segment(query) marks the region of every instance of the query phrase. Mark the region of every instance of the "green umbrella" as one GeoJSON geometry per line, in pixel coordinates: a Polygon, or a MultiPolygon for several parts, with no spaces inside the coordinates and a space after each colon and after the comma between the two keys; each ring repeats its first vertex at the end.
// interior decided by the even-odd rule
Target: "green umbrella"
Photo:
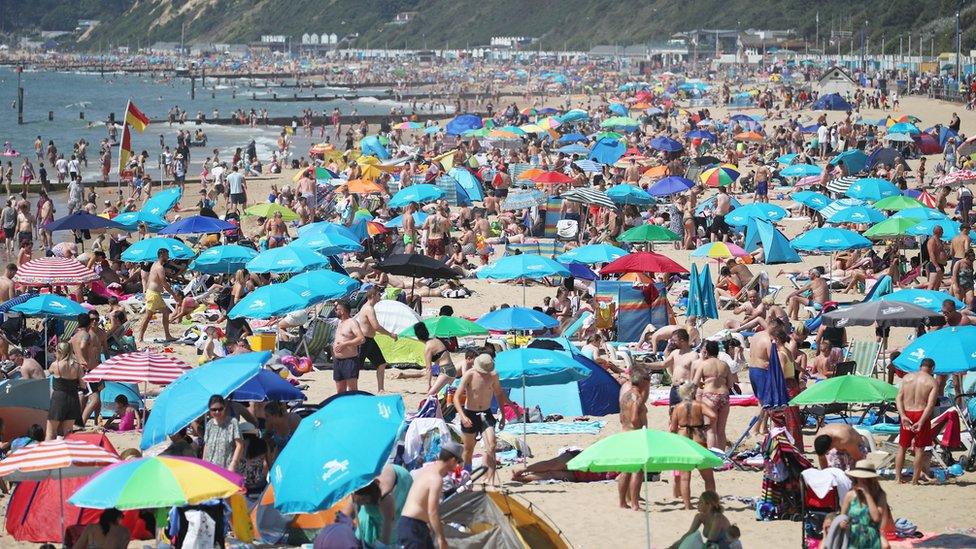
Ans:
{"type": "Polygon", "coordinates": [[[918,220],[911,218],[907,218],[891,217],[872,226],[862,234],[867,238],[878,239],[904,236],[909,234],[907,231],[918,224],[918,220]]]}
{"type": "Polygon", "coordinates": [[[607,138],[619,140],[623,138],[624,136],[618,132],[608,131],[597,133],[596,138],[596,142],[601,140],[607,138]]]}
{"type": "Polygon", "coordinates": [[[639,243],[653,242],[676,241],[680,241],[681,237],[672,231],[659,225],[643,224],[632,228],[621,234],[618,239],[620,242],[639,243]]]}
{"type": "MultiPolygon", "coordinates": [[[[489,331],[475,323],[462,318],[450,316],[438,316],[423,320],[423,324],[427,327],[431,337],[438,337],[442,338],[481,335],[487,335],[489,331]]],[[[413,325],[399,334],[400,336],[405,337],[416,338],[413,325]]]]}
{"type": "Polygon", "coordinates": [[[604,128],[613,127],[635,127],[640,125],[640,122],[632,118],[628,117],[617,116],[606,119],[599,125],[604,128]]]}
{"type": "MultiPolygon", "coordinates": [[[[647,473],[677,470],[682,471],[690,471],[694,469],[719,467],[723,465],[723,460],[691,439],[671,432],[645,429],[621,432],[598,441],[567,463],[567,469],[595,472],[647,473]]],[[[645,514],[647,537],[647,547],[650,547],[650,529],[648,485],[645,481],[645,514]]]]}
{"type": "Polygon", "coordinates": [[[815,384],[806,389],[790,401],[790,405],[796,406],[822,404],[847,403],[875,403],[895,400],[898,390],[895,386],[871,377],[852,375],[842,375],[815,384]]]}
{"type": "Polygon", "coordinates": [[[874,204],[875,208],[880,210],[897,211],[910,208],[926,208],[925,204],[913,198],[902,195],[894,195],[878,201],[874,204]]]}
{"type": "Polygon", "coordinates": [[[245,210],[245,215],[267,218],[274,216],[274,214],[280,212],[282,215],[282,221],[288,222],[300,219],[297,213],[285,206],[275,203],[262,203],[251,206],[245,210]]]}

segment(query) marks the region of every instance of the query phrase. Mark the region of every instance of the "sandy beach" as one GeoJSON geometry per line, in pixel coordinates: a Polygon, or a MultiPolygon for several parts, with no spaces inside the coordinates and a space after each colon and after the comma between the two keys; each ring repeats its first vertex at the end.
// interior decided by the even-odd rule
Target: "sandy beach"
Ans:
{"type": "MultiPolygon", "coordinates": [[[[502,487],[529,502],[537,512],[545,514],[575,548],[636,547],[644,544],[645,527],[644,514],[618,508],[615,482],[589,483],[518,484],[511,482],[511,466],[501,469],[502,487]]],[[[939,534],[976,525],[969,507],[976,493],[971,473],[942,485],[914,486],[883,482],[895,518],[908,517],[926,534],[939,534]]],[[[801,542],[801,523],[789,521],[759,522],[749,501],[761,493],[762,472],[733,470],[716,473],[717,487],[728,517],[741,529],[744,547],[798,547],[801,542]]],[[[661,481],[650,484],[651,531],[653,547],[665,547],[677,540],[690,526],[694,512],[683,510],[678,500],[672,497],[671,475],[664,474],[661,481]]],[[[521,291],[514,293],[512,285],[465,279],[464,283],[475,295],[466,299],[425,298],[425,311],[436,311],[440,305],[451,304],[458,316],[473,318],[488,312],[489,307],[504,304],[521,304],[521,291]]],[[[890,114],[912,114],[920,117],[925,127],[947,122],[954,111],[961,116],[963,129],[976,128],[976,115],[959,105],[905,96],[898,112],[862,111],[864,118],[878,118],[890,114]]],[[[598,435],[529,435],[528,442],[537,460],[554,457],[561,446],[586,446],[621,429],[617,416],[604,417],[606,424],[598,435]]],[[[386,391],[402,394],[408,411],[414,408],[426,392],[426,380],[395,378],[387,371],[386,391]]],[[[330,371],[315,371],[302,377],[309,401],[318,402],[336,393],[330,371]]],[[[291,184],[293,169],[279,175],[249,181],[249,202],[264,200],[271,185],[291,184]]],[[[744,429],[758,409],[732,407],[727,434],[733,441],[744,429]]],[[[539,305],[543,297],[554,295],[554,288],[534,285],[527,289],[527,305],[539,305]]],[[[650,428],[666,430],[668,420],[666,407],[650,407],[650,428]]],[[[655,246],[655,251],[666,254],[685,267],[693,264],[688,251],[675,251],[669,246],[655,246]]],[[[784,286],[778,303],[792,288],[785,275],[776,275],[781,266],[766,266],[772,284],[784,286]]],[[[138,434],[109,435],[118,450],[138,446],[138,434]]],[[[705,336],[717,331],[733,313],[721,310],[720,319],[707,322],[702,331],[705,336]]],[[[903,347],[911,329],[892,329],[891,349],[903,347]]],[[[822,257],[804,256],[803,263],[784,266],[793,271],[826,263],[822,257]]],[[[797,236],[806,223],[787,220],[779,224],[788,237],[797,236]]],[[[375,373],[365,370],[360,377],[361,390],[376,391],[375,373]]],[[[195,185],[188,185],[182,204],[182,212],[189,212],[197,197],[195,185]]],[[[848,339],[873,339],[873,328],[848,328],[848,339]]],[[[176,345],[175,354],[196,364],[194,347],[176,345]]],[[[771,201],[789,207],[788,190],[771,190],[771,201]]],[[[32,544],[18,543],[5,534],[0,535],[0,547],[27,547],[32,544]]],[[[917,545],[927,547],[976,547],[976,535],[958,545],[917,545]]],[[[163,336],[159,321],[153,321],[146,339],[163,336]]],[[[704,489],[700,478],[694,474],[691,489],[695,496],[704,489]]],[[[805,430],[808,456],[812,456],[812,430],[805,430]]],[[[726,116],[725,108],[710,108],[715,118],[726,116]]],[[[859,295],[834,295],[840,301],[854,301],[859,295]]],[[[742,448],[753,447],[759,440],[749,438],[742,448]]],[[[740,379],[748,391],[747,375],[742,372],[740,379]]],[[[132,547],[142,547],[150,542],[133,542],[132,547]]],[[[844,113],[830,112],[831,121],[844,113]]],[[[801,116],[812,116],[812,111],[800,111],[801,116]]],[[[746,109],[740,112],[751,114],[760,112],[746,109]]],[[[253,232],[253,226],[244,225],[247,232],[253,232]]],[[[173,327],[178,336],[183,327],[173,327]]],[[[8,495],[0,499],[4,508],[8,495]]],[[[455,355],[456,364],[464,359],[455,355]]]]}

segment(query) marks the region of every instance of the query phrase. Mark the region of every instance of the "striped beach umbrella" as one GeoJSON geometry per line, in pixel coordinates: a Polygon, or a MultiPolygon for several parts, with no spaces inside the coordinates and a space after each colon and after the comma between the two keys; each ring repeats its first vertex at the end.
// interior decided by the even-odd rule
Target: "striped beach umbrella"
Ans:
{"type": "Polygon", "coordinates": [[[723,164],[719,166],[705,170],[700,174],[699,179],[702,183],[710,187],[728,186],[738,179],[740,174],[737,167],[729,164],[723,164]]]}
{"type": "Polygon", "coordinates": [[[13,278],[14,283],[27,286],[70,285],[86,283],[99,279],[93,271],[74,259],[54,257],[45,257],[32,260],[19,267],[13,278]]]}
{"type": "Polygon", "coordinates": [[[976,180],[976,172],[963,169],[965,170],[956,170],[940,178],[936,182],[936,186],[955,186],[965,184],[976,180]]]}
{"type": "Polygon", "coordinates": [[[616,205],[610,197],[604,192],[591,188],[576,188],[565,192],[560,196],[564,199],[576,202],[610,208],[616,208],[616,205]]]}
{"type": "Polygon", "coordinates": [[[85,381],[95,382],[104,380],[141,383],[146,382],[161,385],[169,384],[191,368],[188,364],[170,355],[157,353],[148,350],[118,355],[104,362],[84,376],[85,381]]]}
{"type": "Polygon", "coordinates": [[[68,478],[89,475],[99,468],[119,462],[119,457],[101,447],[80,440],[68,439],[55,439],[28,446],[15,451],[0,463],[0,476],[10,481],[38,481],[50,478],[68,478]]]}
{"type": "Polygon", "coordinates": [[[830,180],[827,185],[827,191],[840,195],[845,195],[850,186],[858,180],[859,178],[851,176],[846,176],[830,180]]]}

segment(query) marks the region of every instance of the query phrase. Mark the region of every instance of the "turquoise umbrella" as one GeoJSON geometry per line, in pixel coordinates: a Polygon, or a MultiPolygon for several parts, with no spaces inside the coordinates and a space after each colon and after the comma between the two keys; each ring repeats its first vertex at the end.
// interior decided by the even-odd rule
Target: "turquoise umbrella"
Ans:
{"type": "Polygon", "coordinates": [[[330,270],[322,269],[300,273],[291,278],[283,285],[298,292],[304,296],[307,291],[313,304],[324,301],[345,298],[360,288],[360,282],[353,278],[330,270]]]}
{"type": "Polygon", "coordinates": [[[259,373],[262,367],[273,355],[270,351],[233,355],[219,359],[188,371],[166,386],[156,399],[148,419],[145,424],[140,446],[142,450],[164,441],[170,435],[189,425],[192,421],[206,413],[209,399],[213,395],[218,394],[225,397],[259,373]]]}
{"type": "Polygon", "coordinates": [[[879,222],[887,218],[885,214],[879,210],[868,206],[853,206],[837,211],[826,220],[831,223],[847,223],[870,224],[879,222]]]}
{"type": "Polygon", "coordinates": [[[634,185],[628,184],[619,184],[609,188],[606,192],[607,196],[616,204],[628,204],[642,206],[653,204],[656,200],[642,189],[634,185]]]}
{"type": "Polygon", "coordinates": [[[244,268],[246,263],[258,255],[257,251],[252,248],[231,244],[211,247],[205,250],[188,266],[189,270],[210,274],[229,274],[244,268]]]}
{"type": "Polygon", "coordinates": [[[892,196],[900,195],[901,192],[899,188],[889,181],[878,178],[861,178],[853,182],[844,193],[852,198],[873,202],[892,196]]]}
{"type": "Polygon", "coordinates": [[[931,208],[923,207],[911,208],[901,210],[893,214],[891,217],[898,218],[902,217],[920,220],[934,220],[947,219],[946,215],[940,211],[931,208]]]}
{"type": "Polygon", "coordinates": [[[487,313],[475,322],[488,330],[513,331],[533,331],[556,327],[560,324],[555,318],[540,311],[524,307],[506,307],[487,313]]]}
{"type": "Polygon", "coordinates": [[[854,249],[872,247],[871,241],[856,232],[850,230],[832,227],[823,227],[808,231],[793,239],[790,244],[798,250],[822,253],[830,253],[854,249]]]}
{"type": "Polygon", "coordinates": [[[571,274],[565,266],[556,261],[537,254],[520,254],[505,257],[478,271],[477,277],[482,279],[509,280],[523,279],[523,306],[525,302],[525,280],[530,279],[540,279],[555,276],[565,277],[571,274]]]}
{"type": "Polygon", "coordinates": [[[324,228],[324,229],[311,232],[299,237],[296,241],[292,243],[294,246],[305,247],[326,256],[344,253],[351,253],[363,251],[363,247],[357,239],[346,236],[343,231],[333,228],[324,228]]]}
{"type": "Polygon", "coordinates": [[[818,211],[828,206],[831,202],[830,198],[821,193],[813,191],[802,191],[790,194],[790,198],[794,201],[814,209],[818,211]]]}
{"type": "Polygon", "coordinates": [[[182,195],[182,190],[178,187],[173,187],[158,192],[146,201],[141,209],[142,212],[161,217],[171,210],[179,201],[182,195]]]}
{"type": "Polygon", "coordinates": [[[228,317],[232,319],[240,318],[257,319],[264,319],[282,316],[288,313],[308,307],[313,304],[313,294],[309,291],[303,292],[300,288],[291,287],[284,283],[278,283],[259,287],[237,302],[228,313],[228,317]]]}
{"type": "Polygon", "coordinates": [[[693,263],[690,278],[690,286],[688,298],[688,307],[685,316],[690,317],[718,319],[718,314],[714,288],[711,278],[709,266],[706,264],[700,273],[696,264],[693,263]]]}
{"type": "Polygon", "coordinates": [[[899,290],[881,297],[880,300],[885,301],[910,303],[930,310],[937,313],[941,313],[941,308],[944,301],[948,300],[953,302],[957,309],[962,309],[966,306],[962,301],[945,292],[933,290],[923,289],[908,288],[899,290]]]}
{"type": "Polygon", "coordinates": [[[942,228],[943,232],[941,240],[949,241],[960,233],[961,224],[957,221],[949,219],[931,219],[922,221],[906,230],[907,234],[915,236],[932,236],[934,233],[934,228],[938,226],[942,228]]]}
{"type": "Polygon", "coordinates": [[[903,349],[900,355],[893,361],[894,365],[905,371],[913,372],[918,371],[922,360],[926,358],[932,359],[935,363],[934,373],[943,375],[970,371],[976,369],[976,326],[953,326],[940,329],[926,334],[916,339],[903,349]]]}
{"type": "Polygon", "coordinates": [[[744,226],[748,225],[750,219],[760,219],[772,222],[779,221],[787,216],[787,211],[783,208],[777,205],[768,203],[755,202],[750,204],[736,208],[729,213],[725,219],[728,224],[736,226],[744,226]]]}
{"type": "Polygon", "coordinates": [[[390,199],[388,206],[392,208],[401,208],[406,206],[411,203],[422,204],[435,201],[441,198],[445,195],[444,191],[438,187],[430,184],[414,184],[400,190],[390,199]]]}
{"type": "Polygon", "coordinates": [[[301,421],[289,442],[277,457],[269,475],[275,498],[275,508],[282,513],[309,513],[327,509],[353,492],[369,484],[383,470],[395,446],[404,418],[404,404],[401,395],[376,396],[358,392],[335,395],[324,402],[319,410],[301,421]]]}
{"type": "Polygon", "coordinates": [[[297,230],[299,237],[310,237],[316,234],[338,234],[352,240],[356,240],[357,236],[349,227],[331,222],[323,221],[301,226],[297,230]]]}
{"type": "Polygon", "coordinates": [[[138,229],[139,223],[145,223],[149,231],[155,232],[164,228],[169,224],[164,218],[158,215],[142,211],[128,212],[121,213],[114,218],[113,221],[123,226],[130,231],[134,231],[138,229]]]}
{"type": "Polygon", "coordinates": [[[62,296],[54,294],[42,294],[31,298],[25,302],[15,306],[10,309],[12,312],[16,312],[33,317],[68,318],[75,318],[80,314],[87,314],[88,310],[77,302],[62,296]]]}
{"type": "Polygon", "coordinates": [[[608,263],[627,254],[627,250],[608,244],[603,243],[599,244],[591,244],[572,249],[556,257],[559,262],[566,263],[573,262],[587,264],[608,263]]]}
{"type": "Polygon", "coordinates": [[[128,247],[121,255],[122,261],[135,262],[153,262],[157,260],[158,252],[164,249],[168,251],[170,259],[179,260],[188,260],[193,258],[196,254],[193,249],[186,244],[173,238],[155,237],[139,241],[128,247]]]}
{"type": "Polygon", "coordinates": [[[325,268],[329,263],[328,258],[307,248],[292,243],[286,246],[266,250],[260,253],[246,264],[247,271],[257,273],[297,273],[312,269],[325,268]]]}
{"type": "Polygon", "coordinates": [[[789,166],[780,171],[780,175],[784,177],[800,177],[817,176],[823,174],[823,168],[819,166],[801,163],[792,165],[789,166]]]}

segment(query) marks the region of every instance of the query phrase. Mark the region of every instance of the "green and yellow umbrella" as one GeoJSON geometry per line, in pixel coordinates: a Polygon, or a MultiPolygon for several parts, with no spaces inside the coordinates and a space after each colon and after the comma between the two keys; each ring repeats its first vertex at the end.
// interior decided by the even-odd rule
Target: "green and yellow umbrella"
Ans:
{"type": "Polygon", "coordinates": [[[282,221],[294,221],[300,219],[297,213],[285,206],[275,203],[261,203],[250,207],[245,210],[245,215],[267,218],[274,216],[274,214],[280,212],[282,215],[282,221]]]}

